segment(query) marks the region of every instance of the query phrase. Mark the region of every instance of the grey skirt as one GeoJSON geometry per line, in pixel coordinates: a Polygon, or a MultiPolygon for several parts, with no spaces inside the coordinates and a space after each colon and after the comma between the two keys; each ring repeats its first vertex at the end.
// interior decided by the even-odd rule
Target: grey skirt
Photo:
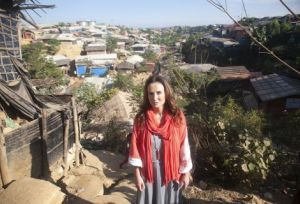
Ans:
{"type": "MultiPolygon", "coordinates": [[[[182,202],[182,191],[180,185],[180,184],[175,181],[170,181],[167,185],[163,185],[162,179],[163,177],[163,162],[162,160],[158,160],[156,153],[158,149],[160,153],[160,155],[162,151],[160,151],[163,148],[161,139],[157,136],[154,135],[152,138],[152,159],[154,178],[154,182],[152,183],[145,182],[145,178],[144,180],[145,184],[145,189],[142,191],[138,191],[137,194],[137,198],[136,203],[139,204],[181,204],[182,202]]],[[[164,157],[160,156],[160,159],[164,157]]]]}

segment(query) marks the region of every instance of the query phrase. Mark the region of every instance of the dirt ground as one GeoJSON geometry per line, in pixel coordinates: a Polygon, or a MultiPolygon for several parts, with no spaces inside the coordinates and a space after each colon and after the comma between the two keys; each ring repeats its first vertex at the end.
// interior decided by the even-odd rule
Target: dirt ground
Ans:
{"type": "Polygon", "coordinates": [[[82,49],[82,46],[78,45],[71,45],[65,44],[61,44],[60,47],[59,51],[55,54],[62,55],[63,55],[71,59],[75,59],[75,57],[79,56],[82,49]]]}
{"type": "MultiPolygon", "coordinates": [[[[71,170],[65,182],[65,190],[69,196],[69,203],[109,203],[134,203],[136,191],[134,182],[133,169],[128,166],[120,170],[119,165],[125,157],[122,155],[103,150],[83,150],[84,155],[84,164],[71,170]],[[103,187],[98,187],[103,185],[103,187]]],[[[277,202],[270,202],[254,194],[245,194],[234,191],[226,190],[220,187],[212,186],[208,184],[205,190],[196,185],[191,185],[183,192],[184,198],[184,204],[196,204],[207,203],[211,204],[232,203],[266,204],[273,203],[279,203],[277,202]]]]}

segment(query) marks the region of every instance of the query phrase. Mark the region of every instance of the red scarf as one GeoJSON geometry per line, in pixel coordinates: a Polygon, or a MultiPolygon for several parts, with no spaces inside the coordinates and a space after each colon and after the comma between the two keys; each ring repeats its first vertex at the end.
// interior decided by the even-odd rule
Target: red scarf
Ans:
{"type": "Polygon", "coordinates": [[[148,182],[152,183],[153,181],[152,149],[152,144],[151,139],[152,135],[158,135],[162,139],[163,145],[162,152],[163,158],[163,169],[164,173],[163,182],[165,185],[174,180],[179,180],[180,175],[179,170],[180,164],[180,160],[179,156],[180,152],[180,148],[184,140],[186,133],[186,124],[184,116],[180,110],[181,121],[177,121],[166,111],[164,111],[162,116],[161,123],[157,125],[155,118],[155,112],[151,109],[145,113],[145,122],[142,126],[135,122],[132,138],[130,152],[130,157],[135,158],[140,158],[143,164],[142,173],[148,182]]]}

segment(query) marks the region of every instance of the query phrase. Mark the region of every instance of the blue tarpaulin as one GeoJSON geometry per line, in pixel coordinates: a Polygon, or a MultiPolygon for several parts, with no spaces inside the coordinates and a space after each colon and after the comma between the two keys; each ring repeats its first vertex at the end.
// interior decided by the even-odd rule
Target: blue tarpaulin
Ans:
{"type": "Polygon", "coordinates": [[[108,70],[106,67],[90,67],[90,74],[93,76],[105,76],[107,74],[108,70]]]}
{"type": "Polygon", "coordinates": [[[76,72],[77,76],[82,76],[86,74],[87,68],[86,66],[82,65],[78,66],[76,66],[76,72]]]}

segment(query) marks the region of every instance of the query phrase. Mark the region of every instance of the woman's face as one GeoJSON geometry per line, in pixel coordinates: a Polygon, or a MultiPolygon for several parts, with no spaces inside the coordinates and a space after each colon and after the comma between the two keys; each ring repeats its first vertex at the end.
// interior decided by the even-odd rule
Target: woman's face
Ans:
{"type": "Polygon", "coordinates": [[[149,83],[147,90],[148,94],[148,98],[150,105],[151,103],[152,108],[157,109],[162,111],[165,103],[165,93],[164,86],[159,82],[149,83]]]}

